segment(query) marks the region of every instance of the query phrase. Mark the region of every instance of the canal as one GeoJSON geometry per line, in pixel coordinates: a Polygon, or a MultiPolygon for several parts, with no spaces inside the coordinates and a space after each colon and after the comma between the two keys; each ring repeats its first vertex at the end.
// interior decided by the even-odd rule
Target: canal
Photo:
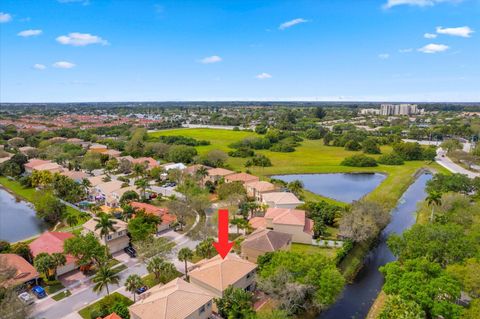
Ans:
{"type": "Polygon", "coordinates": [[[353,283],[346,286],[340,299],[326,311],[320,314],[316,319],[349,319],[353,318],[358,319],[365,318],[371,306],[382,288],[384,281],[383,275],[379,272],[379,268],[387,263],[395,260],[386,243],[388,236],[393,233],[400,234],[414,224],[416,219],[415,213],[417,204],[426,198],[425,185],[432,175],[426,174],[422,174],[417,179],[407,190],[400,199],[398,204],[392,212],[392,220],[382,232],[379,238],[378,243],[367,255],[364,266],[355,279],[353,283]]]}

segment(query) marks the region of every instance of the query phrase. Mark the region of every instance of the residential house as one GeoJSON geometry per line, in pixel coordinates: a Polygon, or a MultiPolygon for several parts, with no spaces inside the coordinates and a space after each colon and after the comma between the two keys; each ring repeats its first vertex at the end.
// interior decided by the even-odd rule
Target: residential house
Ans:
{"type": "Polygon", "coordinates": [[[107,246],[111,254],[115,253],[122,250],[129,245],[129,238],[127,234],[127,223],[121,220],[117,219],[112,219],[115,223],[114,227],[115,231],[110,233],[107,237],[100,236],[100,230],[95,228],[98,222],[93,218],[83,224],[83,234],[93,233],[102,244],[107,246]]]}
{"type": "Polygon", "coordinates": [[[109,149],[102,153],[106,155],[107,155],[111,158],[117,158],[121,156],[121,152],[117,150],[113,149],[109,149]]]}
{"type": "Polygon", "coordinates": [[[46,164],[52,163],[52,162],[48,160],[44,160],[35,158],[31,158],[24,166],[25,168],[25,172],[30,175],[33,171],[35,167],[46,164]]]}
{"type": "Polygon", "coordinates": [[[313,232],[313,220],[306,217],[305,211],[285,208],[268,208],[264,217],[258,217],[252,218],[249,222],[252,227],[258,229],[269,229],[292,235],[292,242],[308,244],[312,244],[313,232]]]}
{"type": "Polygon", "coordinates": [[[248,236],[241,244],[241,256],[247,260],[256,263],[258,257],[264,254],[269,252],[273,252],[281,250],[289,250],[291,246],[292,238],[292,234],[283,233],[268,229],[258,229],[248,236]]]}
{"type": "Polygon", "coordinates": [[[111,196],[112,192],[121,188],[122,188],[123,182],[117,180],[113,180],[108,182],[103,182],[93,187],[93,191],[92,195],[94,195],[95,199],[100,201],[105,200],[109,197],[111,196]]]}
{"type": "Polygon", "coordinates": [[[183,171],[187,174],[194,176],[196,173],[200,168],[211,169],[210,167],[200,164],[195,164],[190,166],[189,166],[184,169],[183,171]]]}
{"type": "Polygon", "coordinates": [[[205,183],[207,181],[213,182],[211,183],[217,182],[223,178],[224,178],[229,175],[234,174],[235,174],[235,172],[227,169],[221,168],[213,168],[208,170],[208,175],[205,179],[205,183]]]}
{"type": "Polygon", "coordinates": [[[254,182],[258,182],[259,181],[259,177],[249,174],[241,172],[241,173],[230,174],[225,176],[224,179],[226,183],[235,182],[240,182],[243,184],[254,182]]]}
{"type": "Polygon", "coordinates": [[[33,171],[48,171],[53,174],[56,173],[60,173],[64,171],[66,169],[59,164],[52,162],[48,163],[35,166],[33,169],[33,171]]]}
{"type": "Polygon", "coordinates": [[[15,274],[13,274],[13,277],[6,280],[0,283],[0,287],[15,287],[35,281],[39,278],[39,274],[35,268],[30,263],[20,256],[15,254],[0,254],[0,262],[6,265],[6,266],[15,270],[15,274]]]}
{"type": "Polygon", "coordinates": [[[29,152],[34,152],[32,151],[38,150],[34,147],[29,146],[19,147],[19,152],[26,156],[28,156],[29,152]]]}
{"type": "Polygon", "coordinates": [[[106,145],[94,143],[89,146],[89,151],[93,152],[102,153],[106,152],[107,151],[107,147],[106,145]]]}
{"type": "Polygon", "coordinates": [[[298,199],[293,193],[287,192],[270,192],[262,194],[262,202],[270,207],[277,208],[282,208],[293,209],[304,203],[298,199]]]}
{"type": "Polygon", "coordinates": [[[100,184],[105,183],[103,179],[107,176],[105,175],[99,175],[97,176],[90,177],[86,178],[88,179],[90,183],[92,188],[93,188],[99,185],[100,184]]]}
{"type": "MultiPolygon", "coordinates": [[[[32,242],[29,245],[30,250],[34,258],[41,253],[46,253],[50,254],[57,253],[64,253],[64,243],[66,239],[74,237],[74,235],[70,233],[66,232],[45,232],[37,238],[32,242]]],[[[57,268],[57,274],[62,275],[66,273],[74,270],[78,267],[76,263],[76,259],[71,255],[66,255],[66,264],[57,268]]]]}
{"type": "Polygon", "coordinates": [[[107,196],[105,201],[105,205],[111,208],[114,208],[119,207],[121,197],[127,192],[132,191],[138,194],[140,194],[140,189],[135,186],[126,186],[128,187],[123,187],[118,189],[112,190],[107,196]]]}
{"type": "Polygon", "coordinates": [[[168,208],[160,207],[155,206],[150,204],[138,202],[133,201],[129,203],[132,207],[138,210],[144,210],[146,214],[151,214],[160,217],[162,222],[157,227],[157,232],[161,232],[161,231],[169,229],[172,225],[177,219],[175,215],[169,213],[168,208]]]}
{"type": "MultiPolygon", "coordinates": [[[[122,317],[121,317],[114,312],[102,318],[105,319],[122,319],[122,317]]],[[[97,319],[99,319],[98,317],[97,319]]]]}
{"type": "Polygon", "coordinates": [[[264,193],[273,192],[276,190],[276,186],[273,184],[269,182],[263,181],[255,181],[253,182],[249,182],[245,184],[244,185],[247,192],[247,195],[254,198],[258,201],[262,201],[262,196],[264,193]]]}
{"type": "Polygon", "coordinates": [[[129,307],[130,319],[208,319],[212,314],[212,309],[213,297],[211,293],[191,283],[189,283],[180,278],[177,278],[163,285],[159,284],[151,288],[146,292],[141,295],[139,300],[129,307]]]}
{"type": "Polygon", "coordinates": [[[60,173],[60,174],[68,177],[78,183],[81,183],[83,179],[88,179],[89,175],[86,173],[82,171],[66,170],[60,173]]]}
{"type": "Polygon", "coordinates": [[[255,287],[255,274],[257,265],[241,258],[235,254],[230,253],[223,260],[219,254],[210,259],[205,259],[200,261],[192,266],[189,271],[190,282],[200,287],[205,289],[217,297],[223,297],[223,293],[229,286],[233,286],[237,288],[241,288],[249,291],[253,291],[255,287]]]}
{"type": "Polygon", "coordinates": [[[159,166],[158,162],[154,159],[150,157],[141,157],[139,158],[135,158],[131,161],[133,165],[134,164],[145,164],[147,168],[149,170],[158,166],[159,166]]]}
{"type": "Polygon", "coordinates": [[[183,170],[187,168],[185,164],[181,163],[166,163],[162,165],[161,165],[164,170],[167,171],[174,169],[181,170],[183,170]]]}

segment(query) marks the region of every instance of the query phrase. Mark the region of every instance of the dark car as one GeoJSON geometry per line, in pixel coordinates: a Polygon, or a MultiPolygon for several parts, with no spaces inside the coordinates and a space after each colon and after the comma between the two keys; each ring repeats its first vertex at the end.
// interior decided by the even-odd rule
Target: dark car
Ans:
{"type": "Polygon", "coordinates": [[[148,290],[148,287],[147,286],[143,286],[141,287],[137,289],[136,288],[136,293],[139,295],[143,293],[148,290]]]}
{"type": "Polygon", "coordinates": [[[136,256],[136,252],[134,248],[130,246],[124,248],[125,253],[127,253],[131,258],[135,258],[136,256]]]}
{"type": "Polygon", "coordinates": [[[46,297],[46,293],[43,287],[39,286],[34,286],[32,289],[32,293],[39,299],[46,297]]]}

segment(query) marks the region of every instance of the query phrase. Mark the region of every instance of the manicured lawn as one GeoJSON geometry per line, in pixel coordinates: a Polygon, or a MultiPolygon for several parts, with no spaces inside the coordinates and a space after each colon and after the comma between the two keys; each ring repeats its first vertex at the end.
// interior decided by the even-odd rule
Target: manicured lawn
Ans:
{"type": "Polygon", "coordinates": [[[54,299],[55,301],[59,301],[67,297],[71,296],[71,292],[69,290],[65,290],[65,291],[54,296],[51,298],[54,299]]]}
{"type": "MultiPolygon", "coordinates": [[[[0,184],[4,187],[9,190],[17,196],[26,201],[33,203],[37,191],[33,188],[24,188],[19,182],[9,179],[5,177],[0,177],[0,184]]],[[[69,206],[66,207],[67,212],[72,213],[78,214],[79,218],[79,225],[83,224],[89,218],[83,218],[83,213],[69,206]]]]}
{"type": "Polygon", "coordinates": [[[122,265],[116,267],[112,269],[113,273],[116,274],[128,268],[126,265],[122,264],[122,265]]]}
{"type": "Polygon", "coordinates": [[[61,282],[58,281],[54,281],[50,284],[46,284],[44,287],[45,290],[48,295],[54,294],[55,293],[65,288],[61,282]]]}
{"type": "Polygon", "coordinates": [[[327,248],[304,244],[296,243],[292,243],[291,247],[291,251],[294,252],[309,254],[318,254],[318,253],[330,258],[334,258],[336,255],[338,249],[334,248],[327,248]]]}
{"type": "Polygon", "coordinates": [[[91,313],[97,309],[101,308],[104,304],[111,306],[117,302],[119,301],[124,303],[125,305],[129,306],[134,303],[133,302],[133,301],[119,293],[115,292],[110,294],[110,296],[107,296],[96,302],[87,307],[82,309],[78,312],[81,317],[85,319],[91,319],[91,313]]]}

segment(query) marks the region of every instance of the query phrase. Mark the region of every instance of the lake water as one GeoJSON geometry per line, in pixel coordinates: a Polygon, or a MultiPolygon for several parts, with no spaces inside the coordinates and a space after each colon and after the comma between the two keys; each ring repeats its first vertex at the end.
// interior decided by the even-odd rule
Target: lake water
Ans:
{"type": "Polygon", "coordinates": [[[47,229],[47,226],[40,220],[36,217],[34,209],[30,205],[29,203],[22,201],[17,201],[15,197],[0,187],[0,240],[5,240],[10,242],[14,242],[28,238],[38,234],[47,229]]]}
{"type": "Polygon", "coordinates": [[[353,283],[346,286],[340,299],[326,311],[318,316],[317,319],[361,318],[365,318],[370,308],[377,296],[383,286],[384,280],[383,276],[378,269],[389,262],[394,261],[395,258],[388,247],[386,241],[389,235],[393,233],[400,234],[414,224],[416,219],[415,215],[417,203],[424,200],[426,197],[425,187],[428,180],[432,178],[430,174],[422,174],[407,190],[400,199],[396,207],[392,212],[392,220],[382,232],[378,240],[378,244],[368,253],[365,259],[364,266],[355,279],[353,283]]]}
{"type": "Polygon", "coordinates": [[[350,203],[361,198],[372,191],[384,180],[386,176],[382,174],[376,173],[335,173],[331,174],[308,174],[282,175],[271,176],[274,178],[289,182],[296,180],[303,181],[305,189],[313,193],[334,199],[340,201],[350,203]]]}

